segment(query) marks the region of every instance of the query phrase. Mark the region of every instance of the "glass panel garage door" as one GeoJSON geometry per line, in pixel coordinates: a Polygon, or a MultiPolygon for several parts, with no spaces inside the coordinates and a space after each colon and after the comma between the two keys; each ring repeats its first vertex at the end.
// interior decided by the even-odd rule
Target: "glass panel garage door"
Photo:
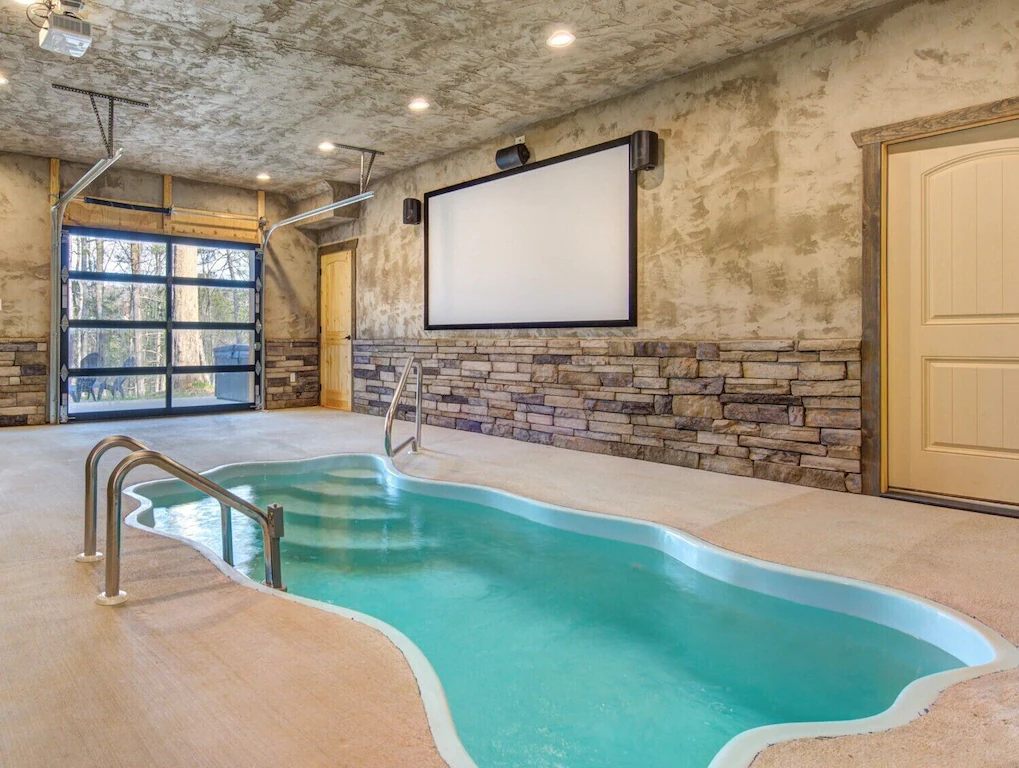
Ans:
{"type": "Polygon", "coordinates": [[[258,400],[258,376],[262,363],[261,287],[259,281],[259,255],[252,245],[78,228],[65,229],[62,242],[61,421],[132,417],[254,408],[258,400]]]}

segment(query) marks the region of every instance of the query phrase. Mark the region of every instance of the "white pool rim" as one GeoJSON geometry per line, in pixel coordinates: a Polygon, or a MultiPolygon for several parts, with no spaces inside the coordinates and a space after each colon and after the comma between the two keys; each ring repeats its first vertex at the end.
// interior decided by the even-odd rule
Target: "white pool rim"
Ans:
{"type": "MultiPolygon", "coordinates": [[[[310,470],[343,459],[345,468],[379,470],[391,486],[451,499],[479,503],[558,529],[651,547],[712,578],[772,596],[865,619],[921,639],[960,659],[967,666],[922,677],[906,686],[888,709],[874,716],[852,720],[778,724],[757,727],[736,735],[717,753],[707,768],[748,768],[756,755],[769,746],[788,740],[863,734],[887,730],[907,723],[926,713],[939,694],[951,685],[1019,666],[1019,650],[1001,635],[975,619],[933,601],[883,585],[786,566],[731,552],[680,530],[649,521],[566,508],[489,487],[420,478],[400,472],[389,458],[371,454],[345,453],[304,459],[224,464],[202,473],[222,484],[234,476],[285,474],[289,468],[299,464],[310,470]]],[[[459,738],[441,681],[423,652],[400,630],[372,616],[335,605],[275,590],[245,575],[225,562],[216,551],[188,537],[161,531],[138,521],[153,505],[140,491],[149,486],[180,483],[171,478],[136,483],[124,491],[141,505],[125,519],[132,527],[181,541],[202,553],[236,583],[290,601],[310,606],[368,625],[382,633],[403,653],[417,681],[430,728],[439,753],[451,768],[477,768],[459,738]]]]}

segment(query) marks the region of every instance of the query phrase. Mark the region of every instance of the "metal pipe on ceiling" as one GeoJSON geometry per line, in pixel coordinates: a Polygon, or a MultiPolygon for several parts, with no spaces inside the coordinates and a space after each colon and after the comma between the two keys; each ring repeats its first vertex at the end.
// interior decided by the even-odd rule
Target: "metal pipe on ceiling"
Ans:
{"type": "Polygon", "coordinates": [[[340,208],[349,206],[370,199],[374,196],[374,192],[365,192],[355,196],[320,207],[279,221],[272,225],[267,232],[264,239],[264,244],[267,244],[273,233],[279,228],[296,224],[319,215],[333,211],[340,208]]]}
{"type": "Polygon", "coordinates": [[[279,221],[272,225],[263,236],[261,265],[259,278],[262,286],[262,310],[263,322],[262,343],[263,347],[262,366],[259,376],[259,386],[258,409],[266,409],[266,393],[265,388],[266,374],[265,335],[265,271],[268,254],[268,245],[273,234],[280,228],[296,224],[332,211],[368,200],[374,197],[374,192],[369,191],[298,214],[279,221]]]}
{"type": "Polygon", "coordinates": [[[119,160],[123,153],[122,147],[108,157],[101,159],[51,205],[51,320],[49,358],[50,358],[48,406],[49,423],[54,424],[59,422],[60,342],[61,298],[63,293],[61,279],[61,244],[63,219],[67,206],[71,201],[119,160]]]}

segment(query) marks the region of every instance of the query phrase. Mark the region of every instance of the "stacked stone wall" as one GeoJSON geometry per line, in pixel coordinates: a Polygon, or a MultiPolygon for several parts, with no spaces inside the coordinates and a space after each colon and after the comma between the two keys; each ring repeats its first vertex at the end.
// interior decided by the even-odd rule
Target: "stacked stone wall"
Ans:
{"type": "MultiPolygon", "coordinates": [[[[843,491],[860,492],[861,399],[860,339],[711,341],[588,339],[433,339],[359,340],[354,343],[354,410],[379,416],[387,410],[404,361],[414,353],[424,366],[424,418],[429,424],[562,447],[843,491]]],[[[398,411],[401,418],[410,418],[413,399],[408,391],[398,411]]]]}
{"type": "Polygon", "coordinates": [[[0,338],[0,427],[38,425],[46,423],[46,402],[47,378],[49,366],[48,343],[46,339],[0,338]]]}

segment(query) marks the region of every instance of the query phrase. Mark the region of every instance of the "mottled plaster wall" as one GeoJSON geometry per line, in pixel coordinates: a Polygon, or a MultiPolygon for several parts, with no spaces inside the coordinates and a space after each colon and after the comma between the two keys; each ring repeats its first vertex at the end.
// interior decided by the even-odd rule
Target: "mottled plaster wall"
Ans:
{"type": "MultiPolygon", "coordinates": [[[[299,340],[318,339],[318,249],[316,243],[293,227],[285,227],[278,230],[272,237],[266,262],[265,334],[267,339],[295,339],[299,340]]],[[[271,223],[295,213],[290,204],[283,196],[267,195],[266,216],[271,223]]]]}
{"type": "MultiPolygon", "coordinates": [[[[49,204],[49,159],[0,152],[0,299],[4,300],[0,318],[0,337],[45,338],[49,332],[49,265],[50,253],[49,204]]],[[[267,339],[308,339],[317,336],[317,244],[293,228],[279,230],[274,237],[266,267],[265,335],[267,339]]],[[[253,215],[258,211],[255,191],[176,178],[173,187],[175,205],[253,215]]],[[[162,205],[162,176],[115,166],[87,190],[92,195],[155,205],[162,205]]],[[[266,216],[270,223],[291,215],[291,205],[284,196],[267,195],[266,216]]],[[[61,182],[65,189],[87,171],[87,165],[61,163],[61,182]]]]}
{"type": "Polygon", "coordinates": [[[45,339],[49,334],[50,233],[48,191],[49,161],[41,158],[0,153],[0,298],[3,304],[0,314],[0,338],[45,339]]]}
{"type": "MultiPolygon", "coordinates": [[[[538,160],[647,128],[657,130],[663,142],[664,164],[642,178],[639,196],[639,328],[619,331],[621,335],[712,339],[858,337],[861,333],[861,154],[850,138],[851,131],[1019,94],[1019,5],[1012,0],[946,0],[889,6],[526,130],[527,142],[538,160]]],[[[365,206],[363,219],[344,234],[358,237],[358,329],[361,337],[378,339],[422,336],[422,228],[401,225],[401,199],[495,171],[494,150],[512,140],[507,137],[393,175],[374,185],[378,196],[365,206]]],[[[605,335],[598,328],[579,335],[605,335]]],[[[540,335],[571,335],[559,330],[540,335]]]]}

